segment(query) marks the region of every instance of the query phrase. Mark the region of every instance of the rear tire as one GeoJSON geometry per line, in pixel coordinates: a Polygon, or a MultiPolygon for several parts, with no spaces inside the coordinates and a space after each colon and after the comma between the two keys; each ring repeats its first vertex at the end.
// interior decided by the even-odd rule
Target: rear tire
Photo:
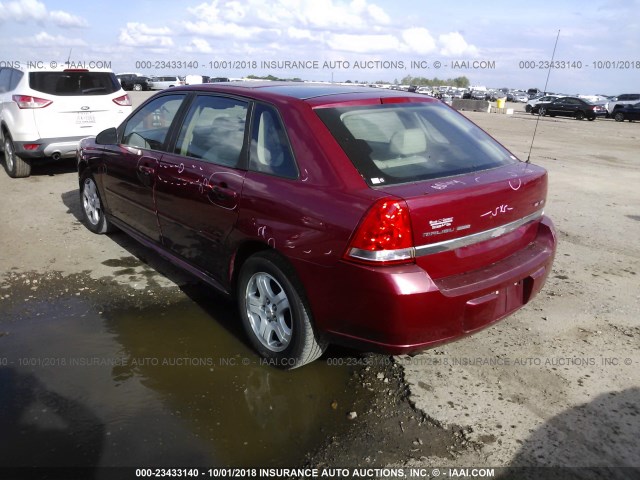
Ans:
{"type": "Polygon", "coordinates": [[[29,160],[24,160],[16,154],[13,142],[10,135],[7,131],[4,136],[4,168],[8,175],[13,178],[22,178],[30,176],[31,170],[31,164],[29,160]]]}
{"type": "Polygon", "coordinates": [[[140,84],[134,84],[132,89],[135,91],[141,91],[142,89],[142,85],[140,84]]]}
{"type": "Polygon", "coordinates": [[[252,256],[241,266],[238,283],[238,305],[243,326],[252,345],[269,364],[285,370],[294,369],[320,358],[326,348],[326,343],[319,336],[314,329],[311,312],[302,285],[293,269],[283,257],[272,249],[252,256]]]}
{"type": "Polygon", "coordinates": [[[80,199],[82,210],[83,220],[88,229],[94,233],[101,234],[112,232],[116,229],[109,221],[105,214],[98,189],[94,179],[89,173],[82,176],[80,184],[80,199]]]}

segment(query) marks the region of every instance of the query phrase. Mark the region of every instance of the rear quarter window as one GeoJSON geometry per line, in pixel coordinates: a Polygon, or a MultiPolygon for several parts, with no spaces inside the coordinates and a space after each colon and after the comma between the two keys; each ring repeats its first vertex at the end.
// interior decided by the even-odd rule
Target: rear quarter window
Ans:
{"type": "Polygon", "coordinates": [[[369,185],[398,184],[458,175],[497,167],[519,162],[514,156],[482,130],[466,118],[442,104],[404,103],[334,108],[319,108],[315,110],[354,165],[369,185]]]}
{"type": "Polygon", "coordinates": [[[269,106],[257,103],[254,113],[253,127],[251,133],[250,156],[249,168],[253,171],[293,179],[298,178],[298,171],[284,126],[276,110],[269,106]]]}
{"type": "Polygon", "coordinates": [[[29,72],[29,84],[32,89],[41,92],[51,95],[66,96],[97,95],[107,95],[117,92],[121,87],[114,74],[110,72],[91,72],[64,71],[60,72],[29,72]]]}
{"type": "Polygon", "coordinates": [[[22,78],[24,74],[20,71],[12,68],[2,68],[0,71],[0,93],[11,91],[16,89],[18,84],[22,78]]]}
{"type": "Polygon", "coordinates": [[[8,91],[11,77],[11,69],[9,68],[4,68],[0,69],[0,93],[2,93],[8,91]]]}

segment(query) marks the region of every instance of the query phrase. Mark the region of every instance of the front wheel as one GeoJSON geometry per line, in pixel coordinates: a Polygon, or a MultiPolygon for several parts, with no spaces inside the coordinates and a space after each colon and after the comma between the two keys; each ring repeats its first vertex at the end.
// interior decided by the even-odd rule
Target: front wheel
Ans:
{"type": "Polygon", "coordinates": [[[31,170],[31,165],[29,161],[23,159],[16,154],[12,139],[9,133],[7,132],[4,137],[4,168],[8,175],[13,178],[22,178],[30,176],[31,170]]]}
{"type": "Polygon", "coordinates": [[[101,234],[112,232],[114,228],[105,215],[102,203],[97,186],[92,176],[89,175],[84,177],[80,185],[80,199],[82,207],[83,220],[86,225],[92,232],[101,234]]]}
{"type": "Polygon", "coordinates": [[[625,118],[624,119],[624,114],[621,112],[617,112],[614,116],[615,121],[619,122],[623,122],[625,118]]]}
{"type": "Polygon", "coordinates": [[[576,120],[582,120],[586,117],[585,116],[584,112],[580,111],[577,111],[575,115],[576,120]]]}
{"type": "Polygon", "coordinates": [[[133,90],[136,91],[141,91],[142,89],[142,85],[137,83],[133,85],[133,90]]]}
{"type": "Polygon", "coordinates": [[[272,365],[287,370],[299,367],[320,357],[326,348],[326,343],[320,339],[313,326],[311,312],[304,294],[304,290],[292,267],[276,251],[266,251],[254,255],[245,262],[240,271],[238,283],[238,298],[240,314],[244,328],[253,347],[272,365]]]}
{"type": "Polygon", "coordinates": [[[544,107],[540,107],[538,111],[538,112],[540,116],[545,116],[546,114],[546,108],[544,107]]]}

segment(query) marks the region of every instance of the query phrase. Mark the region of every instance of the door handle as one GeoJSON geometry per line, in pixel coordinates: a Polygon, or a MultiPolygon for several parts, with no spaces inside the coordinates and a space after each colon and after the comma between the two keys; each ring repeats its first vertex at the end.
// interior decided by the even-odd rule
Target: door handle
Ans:
{"type": "Polygon", "coordinates": [[[219,200],[226,200],[230,198],[231,198],[231,196],[227,191],[226,193],[225,189],[219,186],[212,186],[210,194],[212,196],[216,199],[219,200]]]}
{"type": "Polygon", "coordinates": [[[152,167],[147,166],[143,165],[139,165],[138,170],[143,174],[149,176],[147,175],[152,175],[155,171],[156,170],[152,167]]]}
{"type": "Polygon", "coordinates": [[[232,190],[230,189],[227,183],[223,181],[217,184],[210,184],[206,185],[207,194],[215,201],[226,201],[235,200],[237,194],[232,190]]]}

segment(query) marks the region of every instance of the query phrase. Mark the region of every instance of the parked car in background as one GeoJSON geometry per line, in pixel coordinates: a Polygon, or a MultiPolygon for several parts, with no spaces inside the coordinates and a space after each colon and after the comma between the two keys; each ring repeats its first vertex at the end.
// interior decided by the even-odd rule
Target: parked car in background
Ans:
{"type": "Polygon", "coordinates": [[[561,95],[547,95],[535,98],[528,101],[525,107],[525,112],[530,113],[533,107],[539,103],[548,103],[558,98],[561,98],[561,95]]]}
{"type": "Polygon", "coordinates": [[[549,102],[541,102],[532,107],[531,113],[534,114],[554,116],[569,116],[574,117],[579,120],[586,118],[591,121],[598,117],[606,117],[607,111],[603,106],[594,104],[585,100],[575,97],[562,97],[549,102]]]}
{"type": "Polygon", "coordinates": [[[487,94],[487,90],[471,90],[470,95],[470,99],[481,100],[485,100],[487,94]]]}
{"type": "Polygon", "coordinates": [[[526,93],[530,100],[544,95],[544,92],[537,88],[529,88],[526,93]]]}
{"type": "Polygon", "coordinates": [[[192,85],[199,84],[210,83],[210,77],[205,75],[187,75],[184,80],[185,81],[185,85],[192,85]]]}
{"type": "Polygon", "coordinates": [[[616,121],[621,122],[625,120],[629,120],[631,122],[635,120],[640,120],[640,101],[639,103],[633,104],[616,105],[611,115],[616,121]]]}
{"type": "Polygon", "coordinates": [[[161,90],[177,86],[181,86],[185,85],[184,79],[178,76],[155,76],[157,77],[152,77],[149,83],[150,90],[161,90]]]}
{"type": "Polygon", "coordinates": [[[522,103],[526,103],[530,100],[529,99],[528,95],[523,91],[516,91],[512,93],[512,101],[515,102],[522,103]]]}
{"type": "Polygon", "coordinates": [[[11,178],[30,176],[32,163],[46,158],[57,159],[74,157],[80,140],[87,136],[94,135],[108,127],[118,125],[131,111],[131,102],[112,71],[75,69],[38,70],[1,67],[0,72],[0,134],[5,170],[11,178]]]}
{"type": "Polygon", "coordinates": [[[119,74],[115,76],[117,77],[121,85],[124,90],[143,91],[150,90],[149,81],[150,81],[149,77],[137,75],[138,74],[119,74]]]}
{"type": "Polygon", "coordinates": [[[640,102],[640,94],[636,93],[632,94],[622,94],[615,97],[608,102],[608,111],[611,117],[613,113],[614,108],[618,105],[622,105],[633,104],[640,102]]]}
{"type": "Polygon", "coordinates": [[[486,98],[490,101],[495,101],[500,98],[506,98],[506,94],[501,90],[497,90],[493,89],[488,92],[488,98],[486,98]]]}
{"type": "Polygon", "coordinates": [[[180,87],[155,94],[119,126],[82,141],[78,154],[78,176],[83,217],[88,229],[101,234],[116,226],[223,293],[237,297],[240,321],[254,348],[273,365],[290,369],[319,358],[329,342],[344,343],[366,349],[400,354],[434,346],[481,330],[525,305],[539,292],[551,270],[556,241],[553,225],[544,214],[548,175],[543,168],[522,162],[464,116],[439,101],[423,95],[392,90],[297,83],[255,82],[180,87]]]}

